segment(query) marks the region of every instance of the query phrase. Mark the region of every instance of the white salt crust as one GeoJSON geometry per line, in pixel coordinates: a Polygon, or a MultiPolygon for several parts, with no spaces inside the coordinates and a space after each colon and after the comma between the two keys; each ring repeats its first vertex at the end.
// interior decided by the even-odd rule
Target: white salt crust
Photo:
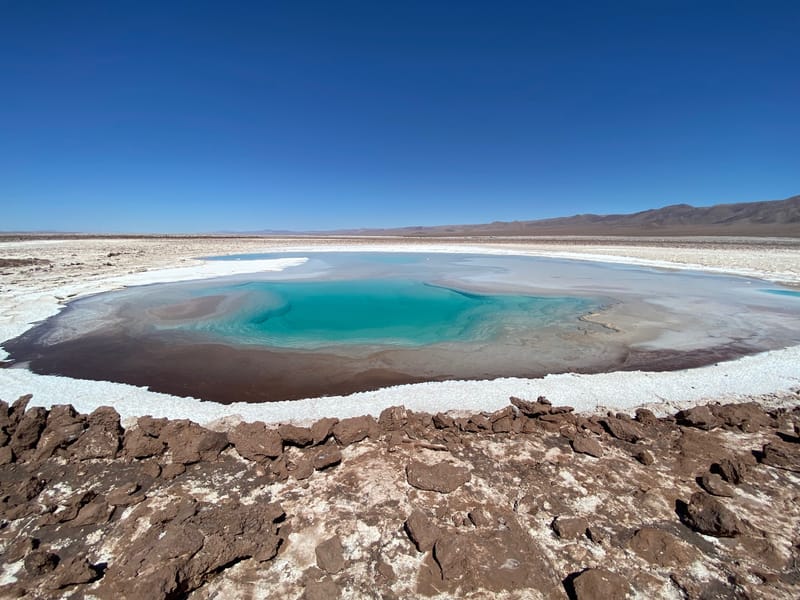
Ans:
{"type": "Polygon", "coordinates": [[[540,379],[503,378],[489,381],[452,381],[411,384],[340,396],[258,404],[236,403],[228,405],[172,396],[125,384],[36,375],[24,369],[7,369],[0,371],[0,388],[8,401],[26,393],[34,393],[32,405],[45,406],[70,403],[80,412],[87,413],[102,405],[111,405],[124,417],[147,415],[172,418],[189,418],[200,423],[207,423],[229,417],[250,421],[281,422],[304,422],[330,416],[341,418],[369,414],[376,416],[387,406],[402,405],[416,411],[493,411],[508,405],[510,395],[531,399],[544,395],[555,404],[573,406],[580,412],[593,412],[599,409],[629,410],[639,406],[655,404],[660,412],[670,412],[688,405],[721,398],[731,402],[753,396],[800,391],[800,347],[792,347],[705,367],[671,372],[621,372],[589,375],[577,374],[549,375],[540,379]]]}
{"type": "MultiPolygon", "coordinates": [[[[627,410],[646,405],[661,413],[712,400],[736,401],[755,396],[784,396],[800,393],[800,345],[696,369],[657,373],[636,371],[601,374],[559,374],[536,379],[504,378],[487,381],[454,381],[411,384],[340,396],[258,404],[236,403],[228,405],[172,396],[125,384],[37,375],[23,368],[0,369],[0,399],[12,401],[22,394],[33,393],[32,405],[48,407],[57,404],[72,404],[78,411],[87,413],[102,405],[111,405],[125,418],[147,415],[172,418],[188,418],[203,424],[222,421],[309,422],[328,415],[341,418],[366,414],[378,415],[386,406],[403,405],[415,411],[492,411],[508,405],[510,395],[532,399],[543,394],[556,404],[569,405],[584,413],[607,409],[627,410]]],[[[64,300],[128,286],[206,278],[263,271],[277,271],[304,263],[305,258],[245,261],[196,261],[195,265],[73,283],[54,290],[12,292],[0,300],[0,340],[15,338],[37,322],[59,312],[64,300]]],[[[441,245],[421,247],[401,244],[390,246],[298,246],[280,251],[303,252],[331,251],[438,252],[531,255],[631,264],[670,269],[692,269],[763,277],[767,274],[749,269],[714,269],[700,266],[614,256],[441,245]]],[[[772,273],[768,278],[774,281],[798,282],[792,273],[783,278],[772,273]]]]}

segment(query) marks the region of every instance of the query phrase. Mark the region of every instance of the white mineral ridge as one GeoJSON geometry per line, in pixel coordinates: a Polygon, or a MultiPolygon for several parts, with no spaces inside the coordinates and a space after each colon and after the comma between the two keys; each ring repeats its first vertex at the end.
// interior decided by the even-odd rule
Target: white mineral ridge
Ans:
{"type": "Polygon", "coordinates": [[[329,416],[342,418],[367,414],[378,415],[385,407],[403,405],[412,410],[431,412],[446,411],[493,411],[508,405],[510,396],[532,399],[544,394],[553,404],[574,406],[578,412],[591,412],[601,409],[629,410],[642,405],[653,405],[663,413],[712,399],[741,400],[751,396],[780,393],[796,393],[800,388],[800,347],[791,347],[704,367],[671,372],[644,372],[638,371],[595,374],[558,374],[536,379],[504,378],[492,380],[431,382],[396,386],[348,395],[256,404],[238,403],[227,405],[190,398],[180,398],[125,384],[36,375],[25,369],[0,369],[0,387],[8,402],[25,393],[34,392],[32,405],[45,406],[70,403],[81,412],[87,413],[102,405],[111,405],[124,417],[147,415],[172,418],[188,418],[203,424],[234,416],[247,421],[284,422],[306,422],[329,416]]]}

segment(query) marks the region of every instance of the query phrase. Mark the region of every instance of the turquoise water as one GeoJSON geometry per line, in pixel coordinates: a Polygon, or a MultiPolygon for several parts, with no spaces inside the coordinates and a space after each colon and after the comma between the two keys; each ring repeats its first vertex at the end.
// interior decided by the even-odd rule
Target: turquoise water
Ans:
{"type": "Polygon", "coordinates": [[[205,333],[240,343],[310,349],[339,344],[369,344],[417,346],[439,343],[491,340],[520,331],[576,318],[594,305],[589,300],[572,297],[543,297],[516,295],[471,293],[412,280],[350,280],[346,281],[256,282],[204,289],[201,295],[224,295],[234,298],[233,308],[212,316],[165,327],[205,333]]]}
{"type": "Polygon", "coordinates": [[[800,291],[791,290],[785,289],[765,289],[764,292],[771,294],[783,296],[795,297],[800,298],[800,291]]]}

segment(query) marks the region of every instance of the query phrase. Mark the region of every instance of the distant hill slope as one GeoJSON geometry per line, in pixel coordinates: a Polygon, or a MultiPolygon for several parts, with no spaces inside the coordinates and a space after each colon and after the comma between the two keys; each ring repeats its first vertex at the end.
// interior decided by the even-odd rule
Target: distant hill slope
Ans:
{"type": "Polygon", "coordinates": [[[681,204],[629,214],[600,215],[590,214],[531,221],[497,222],[486,224],[396,228],[392,229],[363,229],[338,231],[330,233],[353,235],[387,235],[432,237],[445,236],[532,236],[555,235],[624,235],[628,236],[671,235],[766,236],[800,237],[800,196],[794,196],[784,200],[714,205],[710,207],[695,207],[685,204],[681,204]]]}

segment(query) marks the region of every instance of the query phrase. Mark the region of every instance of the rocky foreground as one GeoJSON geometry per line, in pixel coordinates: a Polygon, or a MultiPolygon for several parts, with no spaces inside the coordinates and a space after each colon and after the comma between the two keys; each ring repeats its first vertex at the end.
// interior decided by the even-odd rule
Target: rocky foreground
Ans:
{"type": "Polygon", "coordinates": [[[226,431],[212,431],[191,422],[142,417],[134,427],[123,429],[114,408],[104,407],[82,416],[68,406],[28,409],[26,396],[11,405],[0,403],[0,598],[412,598],[421,597],[564,598],[800,598],[800,408],[766,410],[756,403],[700,406],[662,419],[643,409],[634,415],[580,416],[567,408],[512,398],[510,406],[495,413],[459,417],[413,413],[401,407],[386,409],[379,418],[324,419],[309,427],[244,422],[226,431]]]}

